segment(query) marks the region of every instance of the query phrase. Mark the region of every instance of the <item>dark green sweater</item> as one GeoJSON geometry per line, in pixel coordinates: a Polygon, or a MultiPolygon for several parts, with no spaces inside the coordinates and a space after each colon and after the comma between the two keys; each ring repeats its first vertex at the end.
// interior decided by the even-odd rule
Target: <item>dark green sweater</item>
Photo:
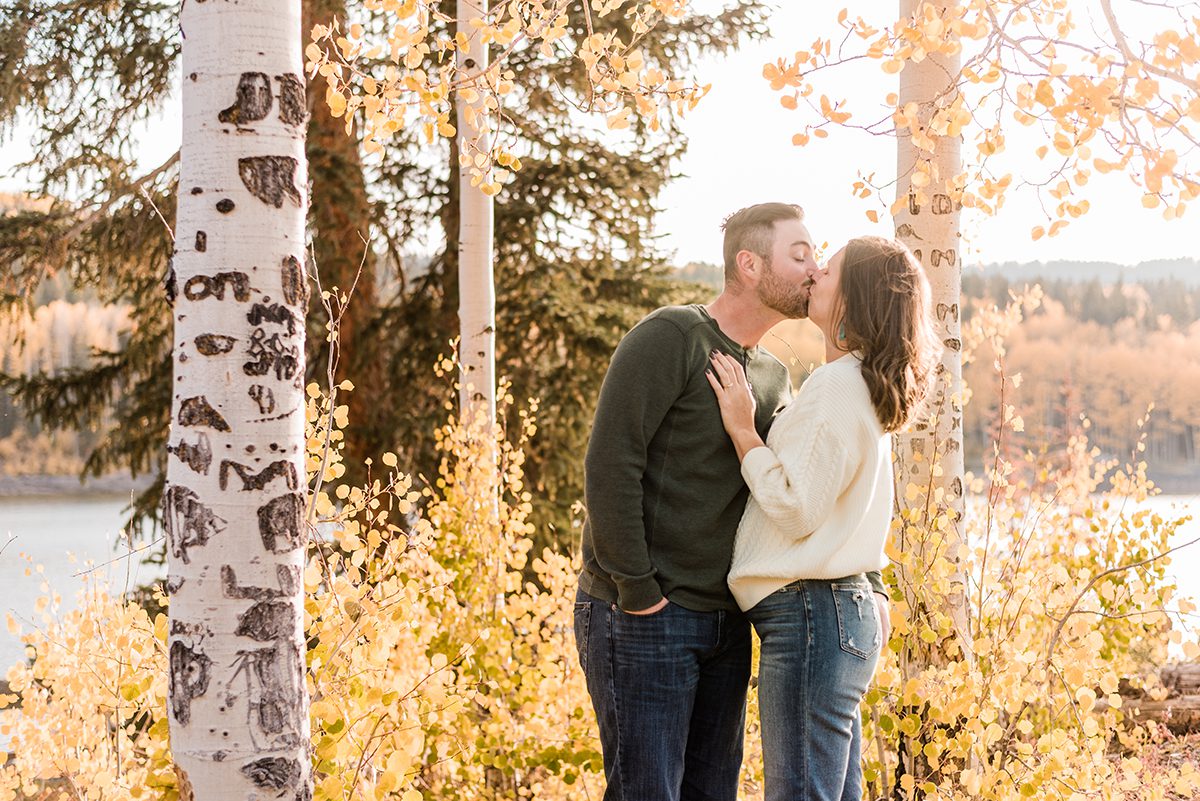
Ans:
{"type": "MultiPolygon", "coordinates": [[[[583,567],[579,583],[584,592],[633,611],[649,608],[665,597],[683,607],[698,611],[737,608],[726,582],[735,536],[748,496],[735,449],[724,430],[715,395],[706,378],[711,350],[719,349],[743,362],[757,402],[756,427],[763,440],[776,414],[791,398],[789,378],[786,367],[761,347],[746,349],[724,335],[702,305],[660,308],[639,322],[619,343],[603,383],[585,463],[586,519],[583,534],[583,567]]],[[[869,576],[878,590],[882,588],[878,573],[869,576]]]]}

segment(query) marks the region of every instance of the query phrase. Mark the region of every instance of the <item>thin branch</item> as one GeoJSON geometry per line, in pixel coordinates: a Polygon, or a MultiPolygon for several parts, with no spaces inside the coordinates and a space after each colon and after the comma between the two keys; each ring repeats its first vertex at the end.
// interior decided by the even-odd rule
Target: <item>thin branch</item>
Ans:
{"type": "Polygon", "coordinates": [[[1134,54],[1121,28],[1111,5],[1111,0],[1100,0],[1100,4],[1107,22],[1118,48],[1129,62],[1135,63],[1149,73],[1178,82],[1192,89],[1195,93],[1200,94],[1200,81],[1189,78],[1181,72],[1173,72],[1149,63],[1139,56],[1134,54]]]}

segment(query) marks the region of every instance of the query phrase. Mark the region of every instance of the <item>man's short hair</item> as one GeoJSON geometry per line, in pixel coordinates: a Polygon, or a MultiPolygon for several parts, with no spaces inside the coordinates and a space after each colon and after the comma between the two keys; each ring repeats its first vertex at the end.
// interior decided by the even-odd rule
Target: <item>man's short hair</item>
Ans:
{"type": "Polygon", "coordinates": [[[758,254],[769,266],[774,242],[774,226],[776,222],[787,220],[804,221],[804,211],[800,205],[773,202],[753,205],[734,212],[723,221],[724,241],[723,249],[725,281],[727,285],[739,283],[736,260],[737,253],[743,250],[758,254]]]}

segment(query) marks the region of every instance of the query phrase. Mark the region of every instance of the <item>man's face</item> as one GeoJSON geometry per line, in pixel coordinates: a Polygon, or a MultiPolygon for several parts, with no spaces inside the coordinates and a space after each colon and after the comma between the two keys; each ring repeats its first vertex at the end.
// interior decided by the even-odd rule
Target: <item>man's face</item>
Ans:
{"type": "Polygon", "coordinates": [[[818,271],[811,237],[805,225],[800,220],[787,220],[774,223],[774,242],[770,252],[770,259],[764,261],[761,279],[757,287],[758,299],[767,307],[789,318],[807,318],[812,276],[818,271]]]}

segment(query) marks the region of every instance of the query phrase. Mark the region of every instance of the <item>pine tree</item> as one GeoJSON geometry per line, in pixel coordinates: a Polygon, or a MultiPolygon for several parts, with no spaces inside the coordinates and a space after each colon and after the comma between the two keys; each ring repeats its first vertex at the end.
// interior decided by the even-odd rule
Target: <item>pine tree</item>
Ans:
{"type": "MultiPolygon", "coordinates": [[[[534,523],[566,526],[571,505],[583,495],[580,457],[607,359],[625,330],[656,305],[697,298],[696,291],[670,281],[665,256],[654,243],[652,227],[655,200],[686,144],[671,121],[654,132],[636,121],[622,142],[579,123],[577,107],[587,101],[587,79],[578,61],[532,52],[513,54],[518,91],[497,136],[511,137],[523,163],[496,209],[497,373],[511,377],[514,397],[539,397],[541,427],[528,456],[527,483],[545,501],[535,505],[534,523]]],[[[136,325],[127,348],[101,357],[93,370],[4,381],[27,409],[51,425],[69,428],[108,427],[87,465],[93,474],[119,467],[161,477],[168,413],[169,339],[162,285],[170,252],[167,230],[155,209],[173,226],[174,164],[170,162],[144,182],[154,206],[134,187],[130,129],[165,101],[179,41],[173,30],[173,3],[146,7],[85,0],[49,18],[35,13],[32,0],[19,11],[33,22],[0,33],[0,49],[15,66],[0,77],[0,97],[12,100],[5,109],[27,108],[43,137],[78,150],[77,135],[110,148],[89,153],[101,165],[125,179],[106,179],[96,220],[66,238],[81,217],[74,204],[60,201],[47,213],[0,219],[0,268],[9,305],[51,269],[66,270],[79,283],[104,283],[104,300],[133,302],[136,325]],[[25,80],[105,81],[123,114],[106,109],[110,127],[104,135],[57,125],[60,102],[21,107],[25,80]],[[75,61],[58,62],[51,48],[34,63],[26,42],[69,35],[78,26],[75,61]],[[81,51],[94,46],[98,54],[85,58],[81,51]]],[[[340,371],[361,386],[353,395],[348,440],[361,442],[359,453],[395,450],[408,468],[433,477],[435,425],[444,418],[447,390],[430,384],[431,367],[458,333],[457,155],[448,144],[428,146],[418,132],[402,131],[377,158],[357,161],[357,148],[330,163],[315,144],[344,136],[343,121],[325,117],[310,89],[311,229],[322,283],[347,289],[363,253],[360,235],[367,235],[345,208],[368,208],[377,269],[398,290],[357,319],[352,344],[343,337],[340,371]],[[325,268],[340,256],[345,266],[333,280],[325,268]],[[411,258],[411,253],[431,252],[427,266],[411,258]]],[[[690,15],[680,22],[657,27],[640,43],[648,58],[681,73],[701,53],[727,52],[743,37],[765,34],[765,6],[744,1],[712,16],[690,15]]],[[[55,179],[39,182],[47,194],[66,196],[80,162],[50,159],[55,179]]],[[[306,24],[341,15],[335,0],[306,0],[306,24]]],[[[310,324],[309,366],[322,364],[323,320],[310,324]]],[[[153,516],[161,483],[141,496],[139,515],[153,516]]],[[[613,14],[601,26],[628,26],[613,14]]],[[[352,316],[366,273],[349,305],[352,316]]]]}

